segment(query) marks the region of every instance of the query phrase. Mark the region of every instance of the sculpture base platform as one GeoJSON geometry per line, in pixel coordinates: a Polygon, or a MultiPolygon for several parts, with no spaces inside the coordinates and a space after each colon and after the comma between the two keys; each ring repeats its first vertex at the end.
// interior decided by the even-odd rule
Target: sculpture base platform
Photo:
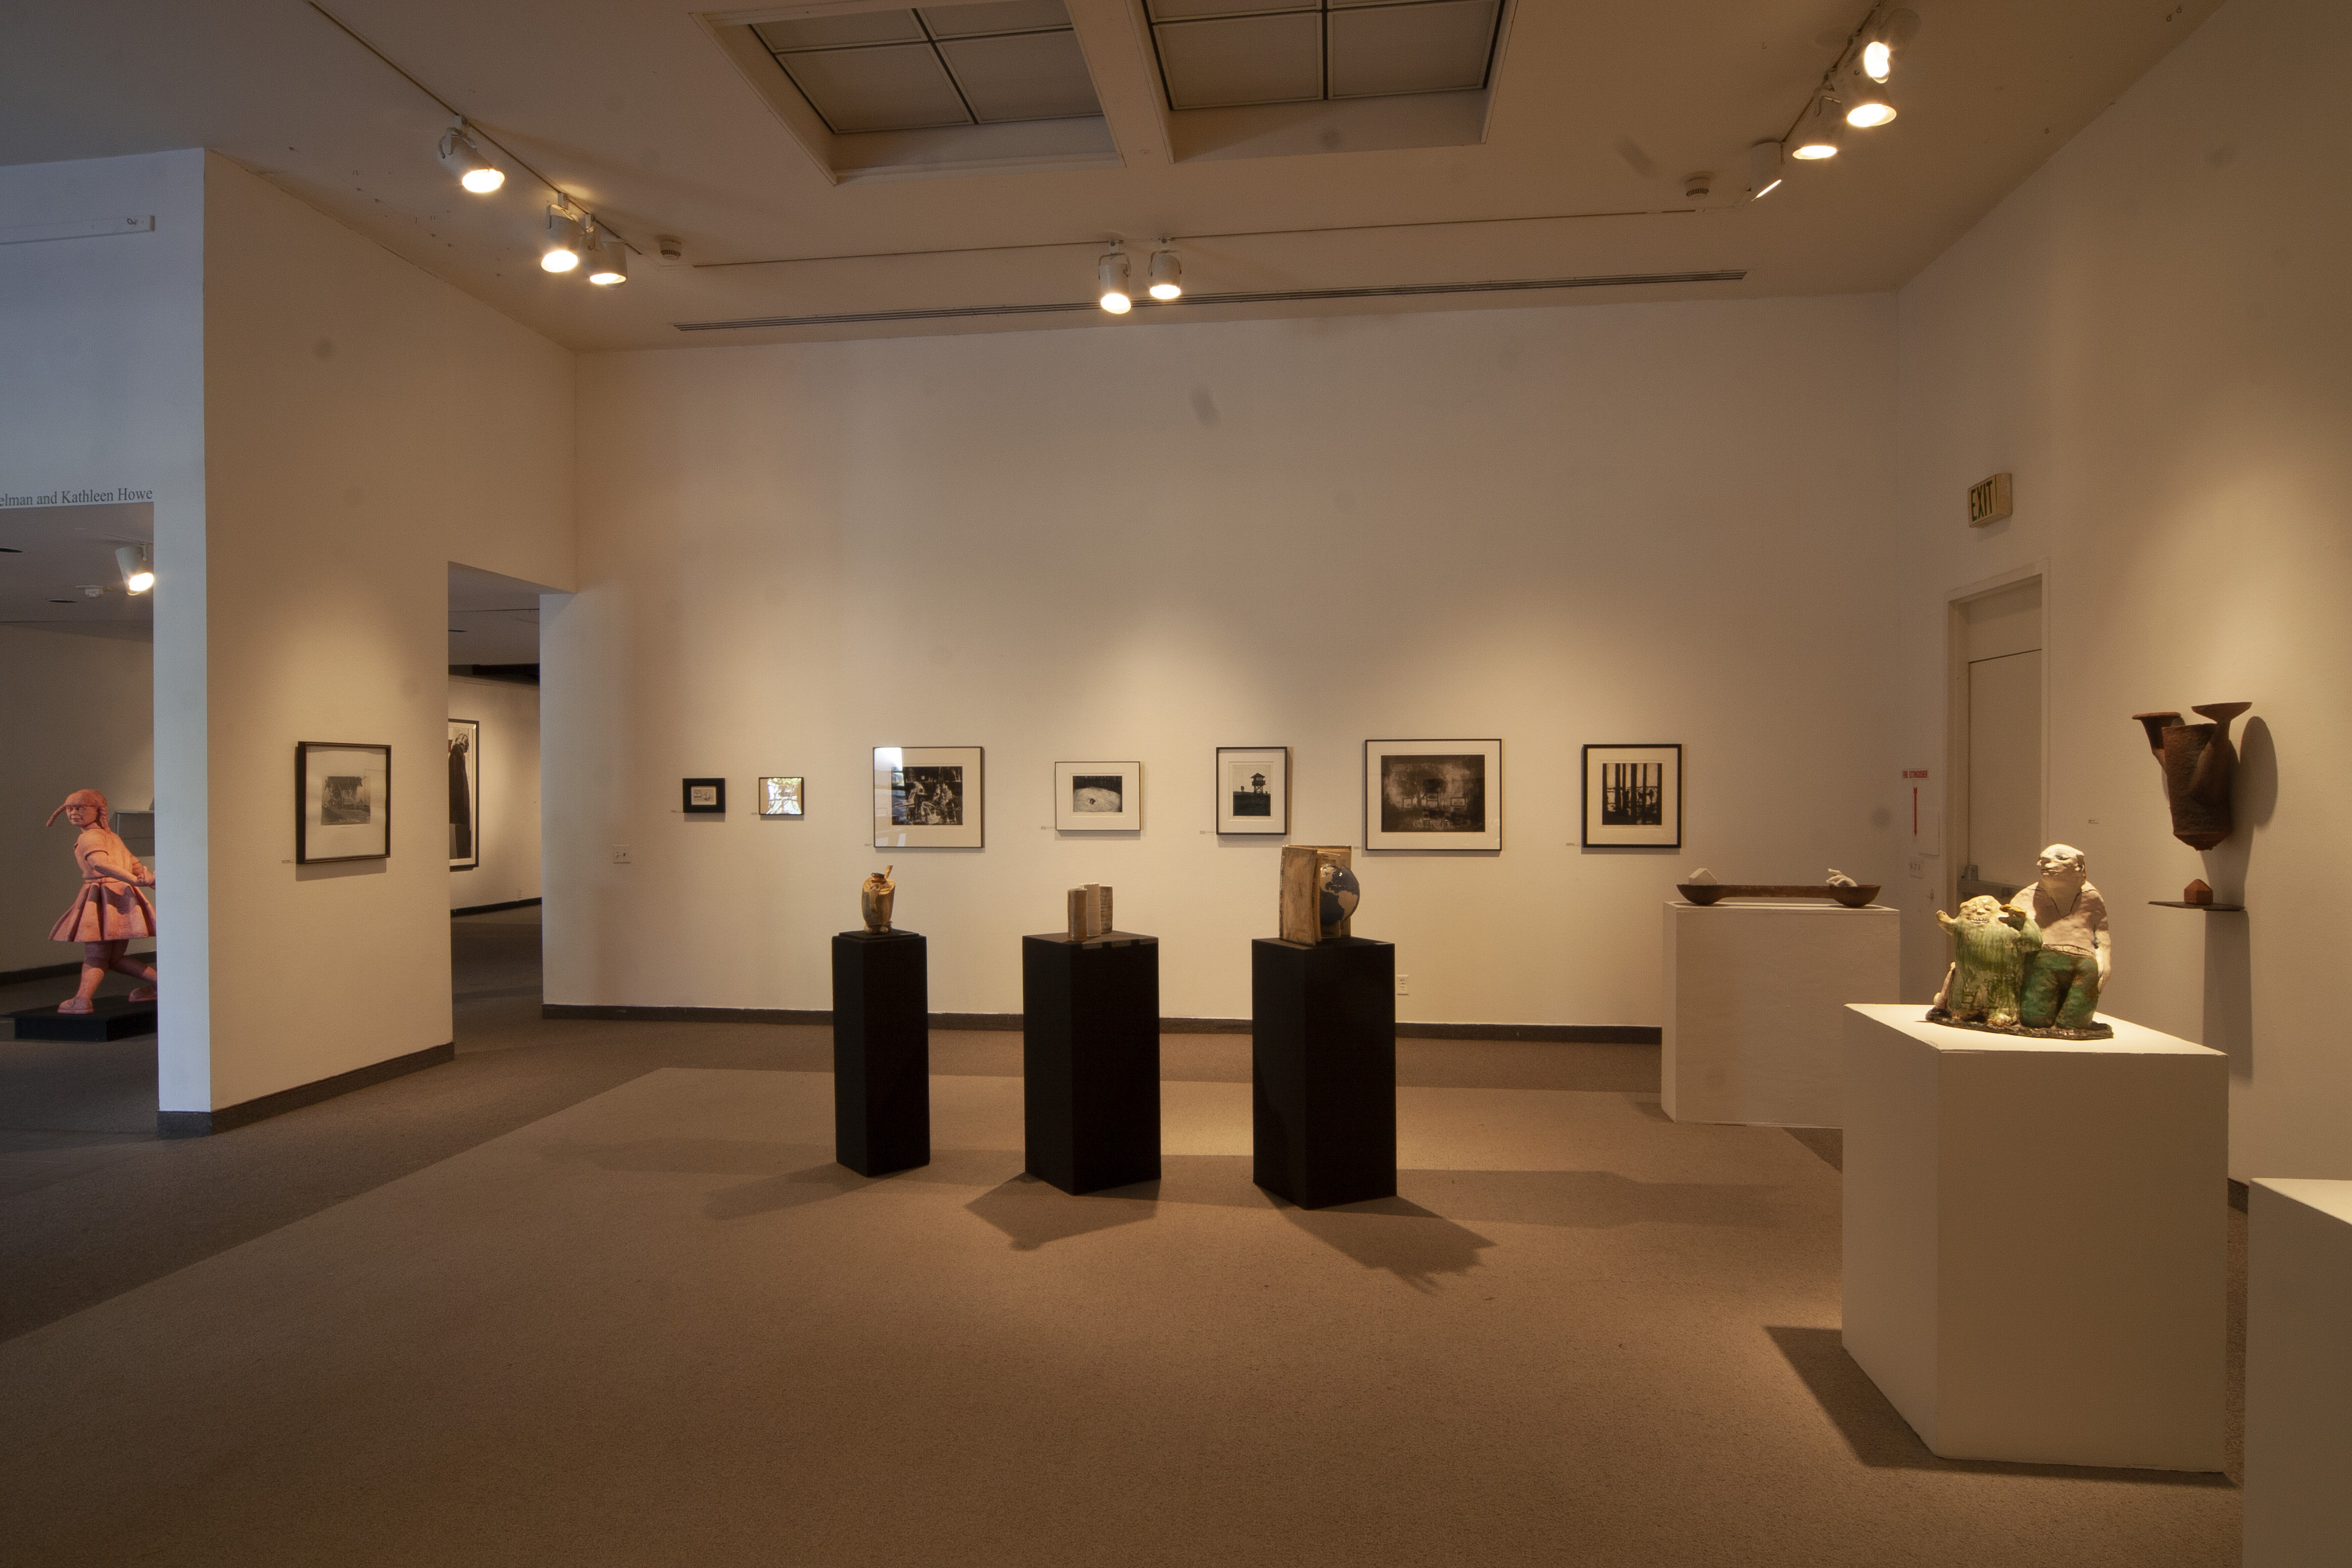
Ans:
{"type": "Polygon", "coordinates": [[[1023,939],[1025,1170],[1066,1192],[1080,1194],[1160,1177],[1159,946],[1156,938],[1113,931],[1085,942],[1071,942],[1066,933],[1030,934],[1023,939]]]}
{"type": "Polygon", "coordinates": [[[2345,1332],[2345,1303],[2352,1299],[2352,1181],[2263,1178],[2251,1182],[2246,1386],[2243,1562],[2245,1568],[2294,1568],[2341,1562],[2352,1529],[2352,1338],[2345,1332]]]}
{"type": "Polygon", "coordinates": [[[1940,1026],[1912,1004],[1849,1006],[1845,1029],[1843,1328],[1843,1346],[1934,1452],[1948,1458],[2207,1472],[2222,1468],[2226,1374],[2227,1058],[2222,1053],[2117,1019],[2113,1041],[2066,1042],[1940,1026]]]}
{"type": "Polygon", "coordinates": [[[16,1012],[8,1015],[15,1026],[15,1037],[21,1040],[105,1042],[153,1034],[158,1030],[156,1001],[131,1002],[121,996],[96,998],[91,1014],[59,1014],[53,1005],[16,1012]]]}
{"type": "Polygon", "coordinates": [[[1392,943],[1343,937],[1310,945],[1265,938],[1252,942],[1254,1166],[1255,1184],[1306,1209],[1395,1195],[1397,1181],[1395,1064],[1395,949],[1392,943]]]}
{"type": "Polygon", "coordinates": [[[929,1163],[927,943],[917,932],[859,931],[836,934],[832,947],[836,1162],[862,1175],[877,1176],[929,1163]]]}

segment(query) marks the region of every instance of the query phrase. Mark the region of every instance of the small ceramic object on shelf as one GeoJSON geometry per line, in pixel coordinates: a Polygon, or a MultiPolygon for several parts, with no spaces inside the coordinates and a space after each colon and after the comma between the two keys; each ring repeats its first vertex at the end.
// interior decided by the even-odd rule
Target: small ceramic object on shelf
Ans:
{"type": "Polygon", "coordinates": [[[2176,838],[2199,850],[2213,849],[2234,830],[2231,795],[2237,758],[2229,733],[2230,723],[2253,705],[2250,701],[2197,704],[2191,710],[2210,722],[2183,725],[2178,711],[2163,710],[2135,714],[2162,770],[2176,838]]]}
{"type": "Polygon", "coordinates": [[[2184,888],[2181,901],[2187,905],[2202,906],[2210,905],[2215,900],[2211,888],[2201,879],[2193,879],[2184,888]]]}
{"type": "Polygon", "coordinates": [[[47,827],[62,814],[78,831],[73,852],[83,879],[78,896],[49,932],[50,941],[83,944],[83,961],[78,993],[58,1005],[60,1014],[85,1015],[93,1012],[96,991],[108,972],[122,973],[142,982],[129,995],[136,1003],[157,997],[157,970],[126,955],[130,941],[156,935],[155,910],[145,890],[155,886],[154,877],[111,828],[105,797],[96,790],[83,789],[71,793],[43,825],[47,827]]]}
{"type": "Polygon", "coordinates": [[[889,932],[896,886],[890,876],[893,867],[887,867],[883,871],[869,875],[861,886],[861,911],[867,932],[889,932]]]}

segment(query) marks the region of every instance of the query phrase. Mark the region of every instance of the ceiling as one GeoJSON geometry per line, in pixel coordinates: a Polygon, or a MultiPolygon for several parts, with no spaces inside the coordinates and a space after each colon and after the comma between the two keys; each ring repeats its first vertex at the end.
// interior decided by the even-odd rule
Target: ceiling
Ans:
{"type": "MultiPolygon", "coordinates": [[[[888,7],[851,0],[712,15],[707,0],[325,0],[341,22],[583,202],[639,250],[628,285],[603,290],[536,267],[544,192],[518,172],[491,197],[468,196],[432,156],[447,114],[304,0],[82,0],[12,7],[0,67],[0,147],[17,163],[207,145],[554,340],[581,350],[1076,325],[1131,331],[1164,321],[1609,300],[1742,297],[1887,289],[1904,283],[2209,15],[2220,0],[1912,0],[1925,24],[1895,74],[1901,117],[1757,204],[1744,202],[1746,148],[1786,132],[1869,7],[1865,0],[1694,0],[1668,8],[1603,0],[1517,0],[1504,9],[1489,85],[1481,92],[1186,110],[1171,110],[1145,0],[1066,0],[1113,151],[1087,158],[893,178],[922,164],[824,155],[822,124],[794,125],[768,91],[720,39],[763,22],[854,17],[888,7]],[[1105,243],[1176,237],[1194,298],[1114,321],[1084,305],[1105,243]],[[1727,280],[1463,294],[1426,291],[1451,284],[1733,273],[1727,280]],[[814,317],[857,321],[681,332],[678,324],[814,317]],[[680,237],[682,265],[654,264],[657,234],[680,237]],[[1685,175],[1714,173],[1709,197],[1686,198],[1685,175]]],[[[906,135],[1021,136],[1023,126],[985,124],[906,135]]]]}
{"type": "Polygon", "coordinates": [[[114,552],[120,544],[154,540],[152,502],[0,508],[0,625],[135,640],[149,640],[152,634],[152,595],[129,595],[114,552]]]}
{"type": "Polygon", "coordinates": [[[452,562],[448,565],[448,640],[449,664],[498,666],[539,664],[539,594],[551,591],[534,584],[452,562]]]}

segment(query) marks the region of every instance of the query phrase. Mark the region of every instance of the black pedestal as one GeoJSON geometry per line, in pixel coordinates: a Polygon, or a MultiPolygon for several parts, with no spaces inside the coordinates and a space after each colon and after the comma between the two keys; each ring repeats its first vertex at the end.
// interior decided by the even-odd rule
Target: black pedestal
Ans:
{"type": "Polygon", "coordinates": [[[929,1163],[927,951],[925,939],[918,933],[851,931],[835,935],[833,951],[836,1160],[862,1175],[876,1176],[929,1163]]]}
{"type": "Polygon", "coordinates": [[[1080,1194],[1159,1178],[1160,1172],[1157,939],[1115,931],[1079,944],[1058,933],[1023,938],[1025,1170],[1068,1193],[1080,1194]]]}
{"type": "Polygon", "coordinates": [[[53,1005],[8,1014],[15,1026],[15,1037],[21,1040],[110,1041],[155,1033],[158,1027],[156,1001],[132,1002],[121,996],[94,998],[92,1013],[82,1015],[58,1014],[53,1005]]]}
{"type": "Polygon", "coordinates": [[[1254,1181],[1261,1187],[1307,1209],[1393,1195],[1396,1191],[1394,947],[1390,943],[1347,938],[1308,946],[1267,938],[1253,942],[1253,1040],[1254,1181]]]}

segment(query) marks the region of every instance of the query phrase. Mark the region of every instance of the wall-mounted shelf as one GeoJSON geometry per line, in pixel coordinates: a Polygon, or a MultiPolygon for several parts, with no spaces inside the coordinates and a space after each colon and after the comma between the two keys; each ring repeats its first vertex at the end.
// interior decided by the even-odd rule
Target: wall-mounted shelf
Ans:
{"type": "Polygon", "coordinates": [[[2245,912],[2246,905],[2217,902],[2204,903],[2192,903],[2181,900],[2149,900],[2151,906],[2200,910],[2209,912],[2245,912]]]}

